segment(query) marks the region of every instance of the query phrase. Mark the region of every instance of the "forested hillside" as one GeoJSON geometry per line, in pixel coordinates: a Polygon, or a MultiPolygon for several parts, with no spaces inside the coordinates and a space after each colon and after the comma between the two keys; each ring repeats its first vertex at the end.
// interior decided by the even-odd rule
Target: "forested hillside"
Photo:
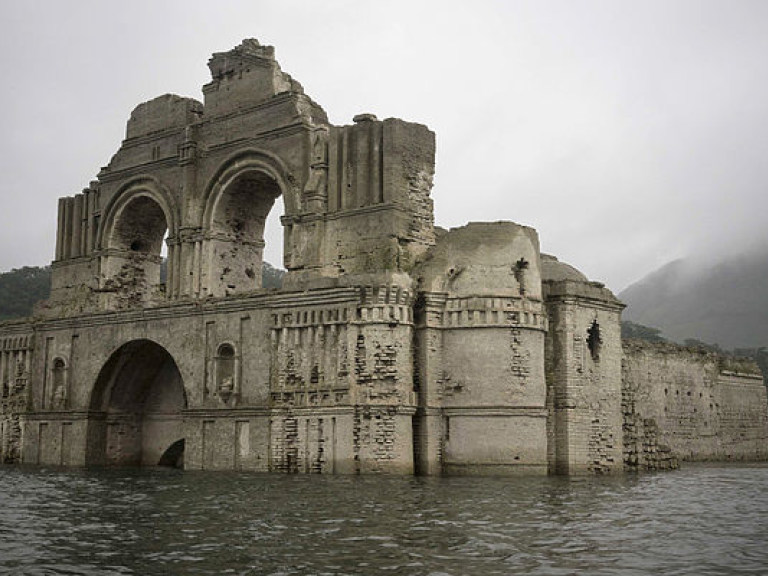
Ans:
{"type": "Polygon", "coordinates": [[[50,293],[50,285],[51,271],[49,266],[44,267],[25,267],[0,274],[0,320],[29,316],[35,303],[48,297],[50,293]]]}

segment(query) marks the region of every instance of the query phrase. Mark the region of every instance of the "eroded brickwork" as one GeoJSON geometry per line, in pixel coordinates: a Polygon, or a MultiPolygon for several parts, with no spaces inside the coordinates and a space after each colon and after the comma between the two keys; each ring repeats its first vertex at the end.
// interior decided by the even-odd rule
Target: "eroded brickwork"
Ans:
{"type": "Polygon", "coordinates": [[[396,444],[397,428],[396,421],[397,409],[393,407],[358,406],[355,410],[354,419],[353,441],[354,453],[357,469],[369,472],[379,472],[387,470],[387,464],[399,457],[396,444]]]}
{"type": "Polygon", "coordinates": [[[289,473],[320,473],[329,472],[326,450],[326,443],[333,441],[327,437],[325,423],[328,419],[321,417],[303,417],[290,414],[276,415],[272,419],[271,436],[271,469],[278,472],[289,473]]]}
{"type": "MultiPolygon", "coordinates": [[[[640,456],[642,445],[660,446],[664,456],[668,447],[674,457],[685,460],[753,460],[768,458],[768,407],[762,375],[754,364],[742,363],[741,368],[750,372],[737,373],[723,370],[723,361],[717,354],[697,349],[691,349],[667,343],[650,343],[639,341],[625,341],[624,389],[625,411],[629,413],[628,428],[630,451],[625,456],[630,466],[645,466],[640,456]]],[[[651,460],[651,466],[658,465],[651,460]]]]}
{"type": "Polygon", "coordinates": [[[11,463],[20,462],[23,439],[23,427],[22,418],[28,407],[28,382],[30,377],[31,359],[33,344],[33,338],[27,334],[22,335],[0,338],[0,385],[2,392],[0,399],[0,462],[11,463]]]}
{"type": "Polygon", "coordinates": [[[629,470],[650,471],[675,469],[679,466],[679,462],[669,446],[660,443],[658,423],[652,418],[643,418],[637,411],[635,391],[624,385],[622,391],[623,435],[624,452],[623,456],[625,468],[629,470]]]}

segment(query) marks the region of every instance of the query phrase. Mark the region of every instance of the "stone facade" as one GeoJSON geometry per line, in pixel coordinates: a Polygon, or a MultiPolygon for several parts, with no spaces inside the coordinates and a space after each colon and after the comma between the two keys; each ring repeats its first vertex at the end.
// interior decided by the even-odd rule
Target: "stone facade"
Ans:
{"type": "MultiPolygon", "coordinates": [[[[121,149],[82,193],[60,200],[51,296],[28,321],[0,324],[0,381],[2,385],[2,457],[4,461],[56,465],[174,465],[192,469],[237,469],[294,473],[597,474],[652,467],[650,453],[663,441],[685,457],[700,454],[697,444],[675,445],[673,429],[650,402],[662,376],[645,378],[660,359],[621,346],[620,303],[606,288],[540,251],[535,230],[509,222],[473,223],[446,232],[434,226],[431,194],[435,148],[434,134],[423,125],[361,113],[347,126],[331,126],[325,113],[275,61],[273,49],[248,39],[230,52],[214,54],[210,61],[211,81],[203,87],[204,103],[168,94],[140,105],[131,114],[121,149]],[[265,221],[277,196],[283,196],[285,282],[280,291],[260,287],[265,221]],[[167,276],[161,280],[162,245],[167,245],[167,276]]],[[[741,414],[743,376],[720,376],[694,365],[719,388],[720,427],[738,447],[743,415],[751,448],[733,449],[741,457],[764,456],[756,447],[766,426],[764,395],[752,412],[741,414]]]]}
{"type": "Polygon", "coordinates": [[[766,387],[757,366],[750,362],[736,362],[708,351],[681,347],[673,344],[626,341],[624,345],[623,381],[625,424],[625,448],[628,465],[649,469],[673,467],[676,459],[707,461],[750,460],[768,460],[768,417],[766,387]]]}

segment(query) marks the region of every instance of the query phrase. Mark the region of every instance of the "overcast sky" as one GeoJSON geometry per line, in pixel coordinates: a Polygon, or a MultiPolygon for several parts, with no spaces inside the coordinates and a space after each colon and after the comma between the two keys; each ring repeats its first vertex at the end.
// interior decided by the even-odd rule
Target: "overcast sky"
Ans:
{"type": "MultiPolygon", "coordinates": [[[[334,124],[349,124],[355,114],[366,112],[424,123],[437,133],[437,169],[433,194],[437,224],[449,228],[469,221],[511,220],[537,228],[543,251],[556,255],[617,291],[669,260],[691,254],[708,259],[768,244],[768,1],[482,1],[225,1],[44,1],[2,1],[0,120],[0,270],[48,263],[53,257],[57,198],[81,191],[120,146],[130,112],[139,103],[168,92],[202,99],[201,86],[210,79],[206,63],[212,52],[229,50],[247,36],[275,46],[278,61],[326,111],[334,124]]],[[[276,263],[282,255],[274,225],[265,258],[276,263]]]]}

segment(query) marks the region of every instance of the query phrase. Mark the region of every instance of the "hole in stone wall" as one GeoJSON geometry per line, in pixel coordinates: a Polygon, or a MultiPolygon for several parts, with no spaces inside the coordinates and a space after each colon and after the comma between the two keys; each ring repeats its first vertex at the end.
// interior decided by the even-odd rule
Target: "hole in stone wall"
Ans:
{"type": "Polygon", "coordinates": [[[529,262],[524,259],[525,258],[520,258],[515,264],[513,270],[514,276],[518,284],[519,294],[523,297],[526,293],[526,272],[529,267],[529,262]]]}
{"type": "Polygon", "coordinates": [[[592,358],[595,362],[599,361],[600,351],[602,343],[599,324],[595,319],[587,331],[587,344],[592,358]]]}

